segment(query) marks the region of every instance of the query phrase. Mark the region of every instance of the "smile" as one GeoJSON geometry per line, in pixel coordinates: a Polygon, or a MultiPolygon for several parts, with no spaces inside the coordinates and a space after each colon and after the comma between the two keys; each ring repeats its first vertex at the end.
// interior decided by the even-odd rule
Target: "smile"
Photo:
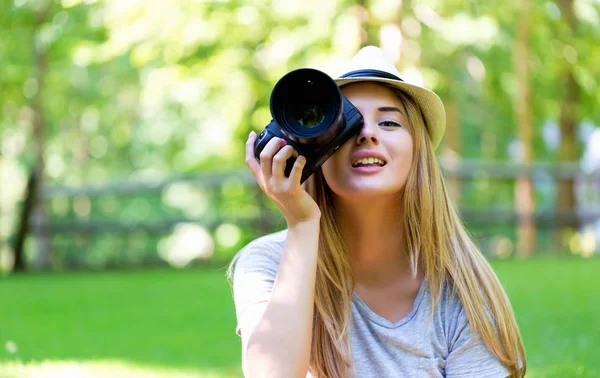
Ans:
{"type": "Polygon", "coordinates": [[[378,158],[374,157],[364,157],[366,158],[361,158],[356,161],[352,163],[352,167],[367,167],[374,166],[383,167],[386,163],[386,162],[378,158]]]}

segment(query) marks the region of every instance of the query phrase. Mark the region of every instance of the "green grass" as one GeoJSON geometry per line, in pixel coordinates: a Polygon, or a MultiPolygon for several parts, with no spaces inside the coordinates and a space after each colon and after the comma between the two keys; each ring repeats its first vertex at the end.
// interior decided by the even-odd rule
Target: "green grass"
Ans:
{"type": "MultiPolygon", "coordinates": [[[[194,270],[148,270],[89,273],[36,274],[20,276],[13,275],[0,280],[0,377],[24,377],[40,371],[44,377],[80,377],[85,371],[85,377],[240,377],[240,340],[234,332],[236,323],[230,288],[222,271],[194,270]],[[10,352],[8,342],[13,342],[17,350],[10,352]],[[74,371],[81,374],[67,375],[74,371]]],[[[600,377],[600,359],[596,358],[600,350],[600,259],[535,259],[527,261],[498,261],[493,264],[512,301],[526,346],[529,371],[528,377],[600,377]]]]}
{"type": "MultiPolygon", "coordinates": [[[[0,281],[0,295],[2,306],[0,314],[0,377],[3,362],[19,360],[25,364],[43,360],[62,361],[95,361],[109,367],[114,365],[112,361],[120,361],[135,367],[160,367],[195,372],[197,376],[208,376],[215,372],[219,376],[240,376],[240,343],[235,331],[235,316],[231,291],[222,271],[182,270],[149,270],[145,271],[51,274],[22,276],[10,276],[0,281]],[[17,352],[11,355],[5,346],[8,339],[16,344],[17,352]]],[[[164,377],[176,376],[170,371],[164,377]]]]}
{"type": "Polygon", "coordinates": [[[514,262],[510,261],[497,261],[493,265],[512,303],[526,349],[529,372],[528,377],[600,377],[600,360],[597,356],[600,352],[600,259],[583,259],[575,258],[553,259],[547,258],[514,262]]]}

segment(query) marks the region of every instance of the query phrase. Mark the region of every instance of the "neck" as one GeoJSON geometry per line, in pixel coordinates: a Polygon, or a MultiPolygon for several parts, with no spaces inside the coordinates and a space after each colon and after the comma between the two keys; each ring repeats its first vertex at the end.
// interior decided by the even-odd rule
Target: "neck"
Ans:
{"type": "Polygon", "coordinates": [[[402,231],[403,219],[401,206],[402,200],[396,195],[392,196],[380,196],[366,200],[358,200],[354,201],[338,197],[334,199],[335,210],[348,249],[347,251],[356,281],[365,284],[383,284],[399,277],[407,277],[411,270],[402,231]]]}

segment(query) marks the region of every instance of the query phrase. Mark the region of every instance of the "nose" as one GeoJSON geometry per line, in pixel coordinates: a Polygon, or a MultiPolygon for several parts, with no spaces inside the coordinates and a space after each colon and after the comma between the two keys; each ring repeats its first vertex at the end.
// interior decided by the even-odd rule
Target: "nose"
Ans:
{"type": "Polygon", "coordinates": [[[375,126],[372,122],[364,121],[361,129],[356,139],[356,144],[359,145],[370,142],[376,145],[380,143],[377,136],[378,128],[376,124],[375,126]]]}

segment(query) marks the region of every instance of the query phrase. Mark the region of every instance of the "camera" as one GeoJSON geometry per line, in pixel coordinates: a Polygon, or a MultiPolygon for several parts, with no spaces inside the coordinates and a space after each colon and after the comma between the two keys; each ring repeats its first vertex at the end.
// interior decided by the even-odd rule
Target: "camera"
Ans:
{"type": "MultiPolygon", "coordinates": [[[[353,136],[357,134],[362,126],[363,117],[358,110],[349,100],[344,97],[335,81],[325,73],[315,69],[304,68],[288,72],[277,82],[272,91],[270,99],[270,111],[273,119],[258,135],[254,145],[254,155],[260,161],[260,154],[268,142],[274,137],[285,139],[298,153],[307,159],[302,173],[301,184],[309,177],[343,144],[353,136]]],[[[291,158],[286,162],[285,175],[288,178],[296,158],[291,158]]]]}

